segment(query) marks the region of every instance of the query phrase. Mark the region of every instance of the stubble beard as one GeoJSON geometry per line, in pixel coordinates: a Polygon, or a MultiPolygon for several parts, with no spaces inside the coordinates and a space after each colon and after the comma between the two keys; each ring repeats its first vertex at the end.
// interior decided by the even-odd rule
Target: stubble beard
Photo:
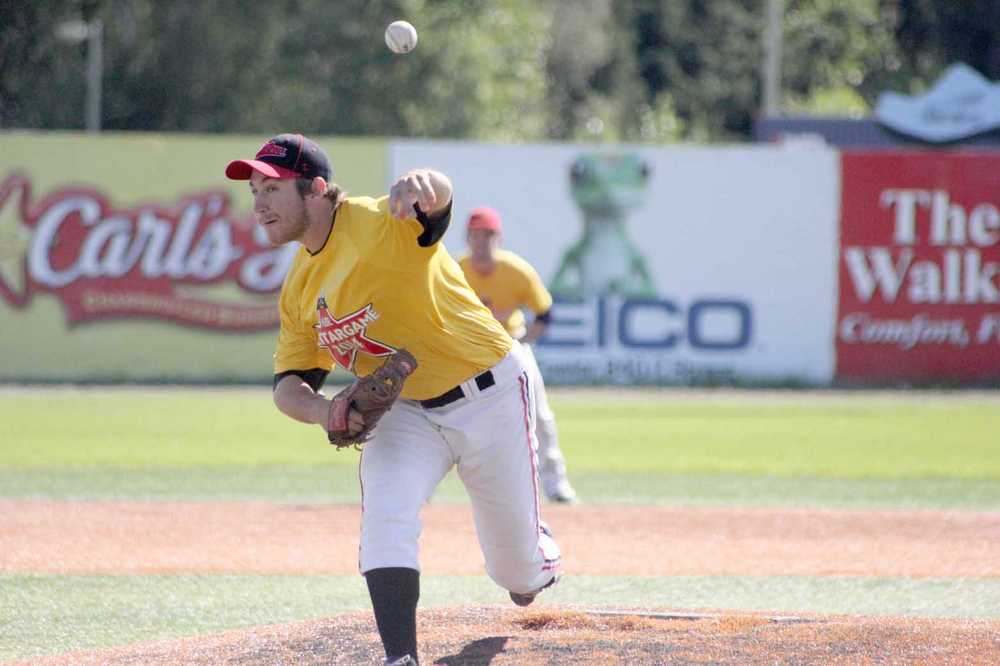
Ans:
{"type": "Polygon", "coordinates": [[[309,227],[309,222],[306,209],[303,202],[294,214],[265,226],[265,231],[271,244],[275,247],[294,241],[300,241],[309,227]]]}

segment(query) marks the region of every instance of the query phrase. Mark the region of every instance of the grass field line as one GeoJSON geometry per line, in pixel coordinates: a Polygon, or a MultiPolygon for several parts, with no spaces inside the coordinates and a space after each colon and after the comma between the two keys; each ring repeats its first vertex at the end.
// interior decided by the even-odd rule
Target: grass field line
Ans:
{"type": "MultiPolygon", "coordinates": [[[[819,387],[786,389],[768,388],[645,386],[546,386],[550,397],[561,400],[661,401],[667,403],[709,402],[734,403],[810,403],[868,401],[886,401],[912,403],[944,401],[1000,403],[1000,389],[974,388],[967,389],[917,388],[864,388],[852,389],[819,387]]],[[[169,393],[178,391],[203,392],[215,394],[258,395],[270,393],[271,385],[156,384],[26,383],[22,384],[0,384],[0,395],[32,395],[58,393],[103,392],[114,394],[126,393],[132,395],[169,393]]],[[[327,384],[326,392],[331,394],[343,388],[344,384],[327,384]]]]}
{"type": "MultiPolygon", "coordinates": [[[[676,620],[689,620],[693,621],[709,619],[720,619],[728,615],[724,612],[700,612],[702,613],[679,611],[661,611],[657,612],[651,611],[611,610],[595,609],[583,609],[583,613],[591,615],[618,617],[633,617],[676,620]]],[[[777,623],[803,623],[816,621],[815,619],[789,615],[774,615],[762,614],[759,619],[777,623]]]]}

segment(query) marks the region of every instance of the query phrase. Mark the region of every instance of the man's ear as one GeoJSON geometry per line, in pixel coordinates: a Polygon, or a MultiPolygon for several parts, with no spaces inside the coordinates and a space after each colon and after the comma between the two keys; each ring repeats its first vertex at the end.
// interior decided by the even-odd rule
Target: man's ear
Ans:
{"type": "Polygon", "coordinates": [[[312,179],[310,190],[311,194],[321,196],[325,194],[327,187],[327,183],[324,178],[317,176],[312,179]]]}

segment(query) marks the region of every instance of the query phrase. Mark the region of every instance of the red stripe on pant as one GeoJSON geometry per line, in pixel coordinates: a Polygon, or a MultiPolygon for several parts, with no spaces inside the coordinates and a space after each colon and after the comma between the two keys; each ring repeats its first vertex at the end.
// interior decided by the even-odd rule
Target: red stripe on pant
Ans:
{"type": "Polygon", "coordinates": [[[535,453],[532,444],[530,401],[529,386],[528,378],[526,373],[522,373],[519,377],[519,382],[521,390],[521,396],[523,408],[526,442],[532,469],[532,477],[534,500],[534,513],[536,530],[540,532],[540,518],[538,476],[535,453]]]}

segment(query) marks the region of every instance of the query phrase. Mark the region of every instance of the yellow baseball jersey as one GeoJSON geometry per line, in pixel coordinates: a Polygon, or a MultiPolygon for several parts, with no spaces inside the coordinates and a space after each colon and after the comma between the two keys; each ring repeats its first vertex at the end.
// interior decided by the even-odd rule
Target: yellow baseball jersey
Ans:
{"type": "Polygon", "coordinates": [[[402,397],[417,400],[433,398],[494,365],[512,349],[512,340],[468,285],[459,266],[440,242],[422,248],[417,242],[424,229],[416,219],[396,220],[388,211],[388,198],[349,197],[337,209],[332,230],[324,246],[314,255],[301,246],[284,281],[279,301],[281,324],[274,361],[275,374],[291,370],[332,369],[334,362],[360,377],[371,373],[391,354],[404,347],[416,357],[419,367],[405,382],[402,397]]]}
{"type": "Polygon", "coordinates": [[[524,314],[521,308],[526,307],[536,314],[544,313],[552,307],[552,297],[535,270],[528,262],[512,252],[505,250],[496,250],[494,257],[496,262],[493,271],[485,275],[475,270],[468,255],[462,257],[459,262],[467,280],[472,288],[510,335],[516,338],[522,337],[526,331],[524,314]]]}

